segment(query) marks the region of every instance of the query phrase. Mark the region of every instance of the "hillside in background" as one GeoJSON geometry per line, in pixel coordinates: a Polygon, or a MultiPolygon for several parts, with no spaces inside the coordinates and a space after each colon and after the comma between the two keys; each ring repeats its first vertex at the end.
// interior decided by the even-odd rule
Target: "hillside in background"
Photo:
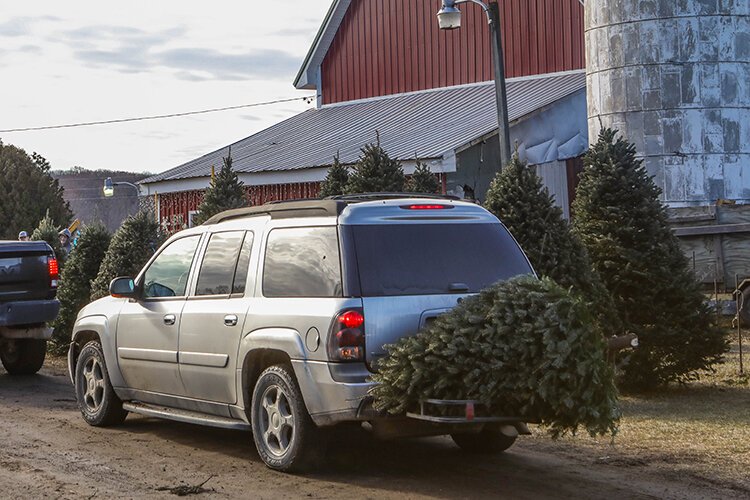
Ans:
{"type": "Polygon", "coordinates": [[[114,232],[126,217],[137,212],[139,206],[137,191],[129,186],[116,186],[114,197],[106,198],[103,193],[104,180],[110,176],[114,182],[129,182],[134,184],[150,175],[146,173],[138,173],[104,170],[86,170],[79,168],[63,171],[51,171],[52,176],[59,181],[60,186],[64,188],[64,198],[69,202],[75,218],[80,219],[84,223],[91,223],[99,220],[107,227],[110,232],[114,232]]]}

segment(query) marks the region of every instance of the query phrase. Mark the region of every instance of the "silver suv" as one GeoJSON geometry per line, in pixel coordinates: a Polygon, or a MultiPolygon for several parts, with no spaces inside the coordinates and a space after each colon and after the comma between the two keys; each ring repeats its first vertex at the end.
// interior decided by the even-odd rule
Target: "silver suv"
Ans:
{"type": "Polygon", "coordinates": [[[421,413],[401,418],[388,417],[372,410],[368,377],[386,353],[383,346],[415,332],[467,296],[496,281],[532,271],[522,250],[498,219],[476,204],[441,198],[409,198],[381,195],[279,203],[224,212],[197,227],[172,235],[136,277],[115,278],[109,287],[112,295],[89,304],[77,316],[68,357],[69,370],[83,418],[93,426],[122,424],[128,412],[226,428],[251,430],[260,456],[271,469],[297,470],[313,465],[323,449],[322,428],[346,422],[362,422],[380,436],[452,434],[459,446],[484,452],[507,448],[526,425],[513,419],[481,419],[468,404],[460,422],[421,413]]]}

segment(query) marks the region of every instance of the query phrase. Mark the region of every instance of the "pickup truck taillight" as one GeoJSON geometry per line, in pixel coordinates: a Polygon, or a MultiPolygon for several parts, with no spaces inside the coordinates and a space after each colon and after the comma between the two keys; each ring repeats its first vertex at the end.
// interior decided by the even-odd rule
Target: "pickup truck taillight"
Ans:
{"type": "Polygon", "coordinates": [[[364,316],[361,310],[357,309],[348,309],[339,313],[334,320],[331,329],[328,342],[328,354],[331,361],[345,362],[362,361],[365,359],[365,343],[364,316]]]}
{"type": "Polygon", "coordinates": [[[56,288],[58,284],[59,274],[58,262],[56,258],[48,257],[48,274],[50,282],[50,288],[56,288]]]}

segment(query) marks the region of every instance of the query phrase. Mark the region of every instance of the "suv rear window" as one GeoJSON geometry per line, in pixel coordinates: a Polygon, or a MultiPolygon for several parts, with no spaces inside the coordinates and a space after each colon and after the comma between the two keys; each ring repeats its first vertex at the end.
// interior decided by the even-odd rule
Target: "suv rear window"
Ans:
{"type": "Polygon", "coordinates": [[[362,296],[384,296],[417,295],[477,292],[498,281],[532,272],[530,265],[515,241],[505,227],[500,224],[484,223],[459,223],[455,224],[400,224],[351,226],[355,245],[362,296]]]}
{"type": "Polygon", "coordinates": [[[267,241],[263,275],[263,294],[267,297],[338,297],[342,296],[341,273],[339,255],[337,229],[333,226],[326,227],[288,228],[275,229],[270,232],[267,241]]]}

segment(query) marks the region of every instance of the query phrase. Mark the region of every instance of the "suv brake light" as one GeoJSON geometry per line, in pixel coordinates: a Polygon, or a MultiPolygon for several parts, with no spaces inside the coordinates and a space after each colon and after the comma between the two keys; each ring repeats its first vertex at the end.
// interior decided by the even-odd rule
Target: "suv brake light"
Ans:
{"type": "Polygon", "coordinates": [[[364,317],[361,310],[357,309],[349,309],[339,313],[334,320],[329,334],[328,347],[329,358],[331,361],[342,362],[364,361],[365,355],[365,344],[364,317]]]}
{"type": "Polygon", "coordinates": [[[47,262],[48,266],[48,274],[50,282],[50,286],[53,288],[56,288],[58,284],[59,274],[59,270],[57,258],[49,257],[47,262]]]}
{"type": "Polygon", "coordinates": [[[451,209],[454,207],[451,205],[429,204],[413,204],[411,205],[407,205],[401,206],[402,209],[411,210],[436,210],[447,209],[451,209]]]}

